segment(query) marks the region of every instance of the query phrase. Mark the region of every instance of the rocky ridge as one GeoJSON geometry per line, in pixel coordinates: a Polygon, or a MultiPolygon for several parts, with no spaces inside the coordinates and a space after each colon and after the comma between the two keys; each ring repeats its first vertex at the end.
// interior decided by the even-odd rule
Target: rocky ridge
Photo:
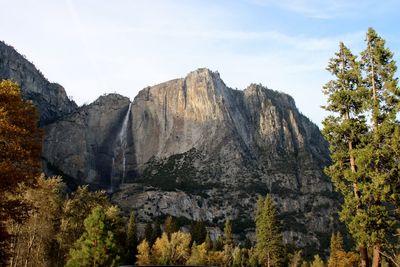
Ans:
{"type": "Polygon", "coordinates": [[[56,83],[50,83],[36,67],[23,56],[17,52],[14,48],[0,41],[0,79],[8,79],[17,82],[21,87],[21,91],[24,98],[30,100],[38,107],[40,116],[40,125],[44,125],[54,121],[58,118],[70,113],[76,109],[77,105],[73,101],[69,99],[63,87],[56,83]]]}

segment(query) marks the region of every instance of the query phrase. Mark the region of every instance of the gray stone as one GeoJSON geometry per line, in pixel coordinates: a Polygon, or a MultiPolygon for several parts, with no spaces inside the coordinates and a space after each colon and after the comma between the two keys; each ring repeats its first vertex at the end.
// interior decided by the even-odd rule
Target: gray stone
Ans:
{"type": "Polygon", "coordinates": [[[14,48],[0,41],[0,79],[9,79],[18,83],[21,87],[21,91],[24,98],[30,100],[38,107],[40,116],[40,125],[44,125],[54,121],[59,118],[74,111],[77,107],[75,103],[67,97],[65,90],[61,85],[54,83],[50,83],[36,67],[23,56],[17,52],[14,48]]]}

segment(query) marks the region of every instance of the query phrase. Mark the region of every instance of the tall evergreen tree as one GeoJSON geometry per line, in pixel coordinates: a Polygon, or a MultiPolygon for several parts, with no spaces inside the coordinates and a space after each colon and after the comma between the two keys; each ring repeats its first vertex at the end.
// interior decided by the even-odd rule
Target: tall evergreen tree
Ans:
{"type": "Polygon", "coordinates": [[[190,232],[192,239],[192,244],[194,241],[198,244],[202,244],[205,240],[207,233],[207,232],[204,221],[195,221],[191,223],[190,228],[190,232]]]}
{"type": "Polygon", "coordinates": [[[368,89],[370,93],[370,107],[372,128],[370,131],[370,139],[368,145],[363,151],[362,164],[365,175],[369,180],[370,185],[368,188],[370,201],[367,214],[369,224],[375,228],[367,234],[367,241],[374,247],[373,266],[376,267],[380,265],[381,261],[381,248],[387,244],[387,235],[392,233],[395,222],[392,217],[393,211],[389,209],[389,202],[393,203],[398,206],[399,200],[399,159],[399,123],[396,117],[399,111],[400,91],[397,84],[398,79],[394,77],[397,69],[392,53],[389,49],[385,47],[385,41],[371,27],[367,33],[366,41],[367,47],[362,53],[362,63],[363,69],[366,75],[365,80],[365,85],[368,89]]]}
{"type": "Polygon", "coordinates": [[[259,263],[263,266],[271,267],[272,266],[282,266],[282,253],[283,248],[282,237],[280,228],[280,224],[277,218],[277,211],[273,203],[272,198],[268,195],[265,199],[260,196],[257,202],[256,221],[256,251],[258,258],[259,263]]]}
{"type": "Polygon", "coordinates": [[[154,243],[157,238],[161,237],[163,232],[162,232],[160,223],[157,220],[156,222],[153,229],[152,243],[154,243]]]}
{"type": "Polygon", "coordinates": [[[398,209],[400,182],[399,176],[400,146],[400,134],[399,123],[396,117],[399,111],[400,93],[395,76],[396,68],[392,53],[385,46],[385,41],[370,27],[366,37],[367,47],[362,53],[361,67],[366,77],[362,80],[360,65],[348,49],[342,43],[335,59],[331,59],[328,69],[336,78],[325,85],[324,90],[328,97],[328,106],[324,108],[335,113],[324,121],[324,134],[330,145],[333,163],[327,170],[327,174],[331,177],[336,187],[344,196],[344,202],[340,217],[346,224],[350,233],[356,241],[360,248],[362,266],[368,266],[366,246],[374,247],[373,267],[380,266],[381,247],[388,245],[388,238],[392,233],[396,221],[394,217],[396,206],[398,209]],[[371,118],[370,124],[365,120],[366,116],[371,118]],[[350,186],[353,192],[349,191],[350,186]]]}
{"type": "Polygon", "coordinates": [[[88,266],[116,266],[119,260],[118,249],[111,224],[109,220],[106,216],[106,213],[102,207],[96,207],[88,217],[84,220],[85,231],[81,237],[75,242],[73,250],[71,249],[69,258],[66,264],[67,267],[88,266]]]}
{"type": "Polygon", "coordinates": [[[100,191],[90,192],[88,186],[79,186],[76,191],[72,193],[68,199],[63,203],[60,229],[56,236],[58,243],[60,252],[58,254],[59,258],[57,266],[64,266],[68,253],[73,246],[74,243],[80,238],[84,231],[84,221],[87,216],[91,214],[92,210],[99,205],[105,209],[109,207],[110,205],[105,191],[100,191]]]}
{"type": "Polygon", "coordinates": [[[125,260],[127,264],[132,264],[135,262],[137,251],[138,242],[137,237],[137,227],[135,217],[135,215],[133,211],[131,211],[130,217],[128,222],[126,236],[126,247],[127,253],[126,258],[125,260]]]}
{"type": "Polygon", "coordinates": [[[152,246],[154,242],[153,239],[154,234],[153,233],[153,229],[152,224],[148,222],[145,227],[144,234],[144,239],[148,242],[150,247],[152,246]]]}
{"type": "Polygon", "coordinates": [[[340,216],[341,220],[345,222],[356,241],[359,248],[363,267],[368,267],[367,241],[360,237],[366,232],[366,227],[357,224],[364,216],[364,206],[361,188],[363,187],[365,180],[357,165],[357,151],[365,147],[366,142],[365,138],[367,131],[367,125],[364,113],[367,107],[367,101],[368,92],[362,85],[362,79],[360,65],[356,58],[344,44],[340,42],[339,50],[330,61],[327,70],[336,78],[327,83],[324,87],[324,92],[328,97],[328,105],[322,108],[333,113],[323,121],[323,133],[330,146],[332,165],[326,168],[325,171],[331,178],[336,188],[344,197],[344,202],[340,216]]]}

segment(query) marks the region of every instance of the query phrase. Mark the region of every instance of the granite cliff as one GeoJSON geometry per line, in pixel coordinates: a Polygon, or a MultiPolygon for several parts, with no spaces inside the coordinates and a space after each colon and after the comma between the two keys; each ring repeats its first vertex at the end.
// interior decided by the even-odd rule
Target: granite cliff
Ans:
{"type": "Polygon", "coordinates": [[[206,69],[197,69],[185,77],[143,89],[132,102],[127,98],[114,94],[102,96],[92,104],[80,108],[75,112],[45,127],[46,133],[43,155],[49,167],[75,179],[76,183],[88,183],[95,187],[108,189],[114,200],[127,210],[134,208],[142,221],[169,214],[178,217],[207,221],[211,225],[219,225],[228,217],[232,218],[237,228],[250,233],[253,226],[251,222],[258,194],[273,194],[284,222],[284,236],[286,241],[301,247],[314,247],[327,238],[334,227],[334,214],[338,205],[329,179],[323,175],[322,168],[330,161],[327,145],[316,126],[299,113],[291,96],[254,84],[242,91],[228,88],[217,73],[206,69]]]}
{"type": "Polygon", "coordinates": [[[0,41],[0,79],[8,79],[17,82],[21,87],[21,91],[24,98],[30,100],[38,107],[40,116],[40,125],[44,125],[54,121],[59,118],[71,112],[77,108],[76,104],[68,98],[66,93],[63,87],[56,83],[50,83],[36,67],[23,56],[17,52],[14,48],[0,41]]]}
{"type": "Polygon", "coordinates": [[[39,107],[45,134],[43,150],[44,168],[47,174],[61,174],[70,185],[90,184],[92,188],[107,189],[113,200],[125,210],[135,209],[140,221],[148,221],[167,214],[192,220],[205,220],[214,231],[228,217],[232,219],[239,238],[253,238],[254,225],[253,220],[257,195],[271,194],[277,204],[283,224],[285,242],[304,248],[320,249],[328,247],[329,237],[335,225],[338,202],[329,180],[323,173],[323,167],[330,162],[328,148],[317,127],[298,111],[292,97],[254,83],[244,90],[234,90],[226,86],[218,74],[207,69],[197,69],[185,77],[142,89],[132,102],[126,97],[115,94],[103,95],[91,104],[78,107],[66,97],[65,91],[61,86],[49,83],[33,66],[9,47],[0,42],[0,78],[11,78],[21,83],[25,98],[32,100],[39,107]]]}

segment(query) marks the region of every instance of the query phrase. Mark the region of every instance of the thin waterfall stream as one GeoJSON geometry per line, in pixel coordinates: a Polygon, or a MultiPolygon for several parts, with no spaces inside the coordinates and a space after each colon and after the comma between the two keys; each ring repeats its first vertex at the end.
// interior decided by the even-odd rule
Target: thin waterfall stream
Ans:
{"type": "Polygon", "coordinates": [[[120,130],[117,135],[113,151],[112,164],[110,179],[110,183],[111,191],[113,191],[114,187],[114,179],[118,178],[119,182],[124,184],[126,177],[126,156],[128,145],[128,127],[131,110],[132,102],[130,102],[127,112],[125,116],[120,130]],[[122,167],[122,171],[120,168],[117,167],[122,167]]]}

